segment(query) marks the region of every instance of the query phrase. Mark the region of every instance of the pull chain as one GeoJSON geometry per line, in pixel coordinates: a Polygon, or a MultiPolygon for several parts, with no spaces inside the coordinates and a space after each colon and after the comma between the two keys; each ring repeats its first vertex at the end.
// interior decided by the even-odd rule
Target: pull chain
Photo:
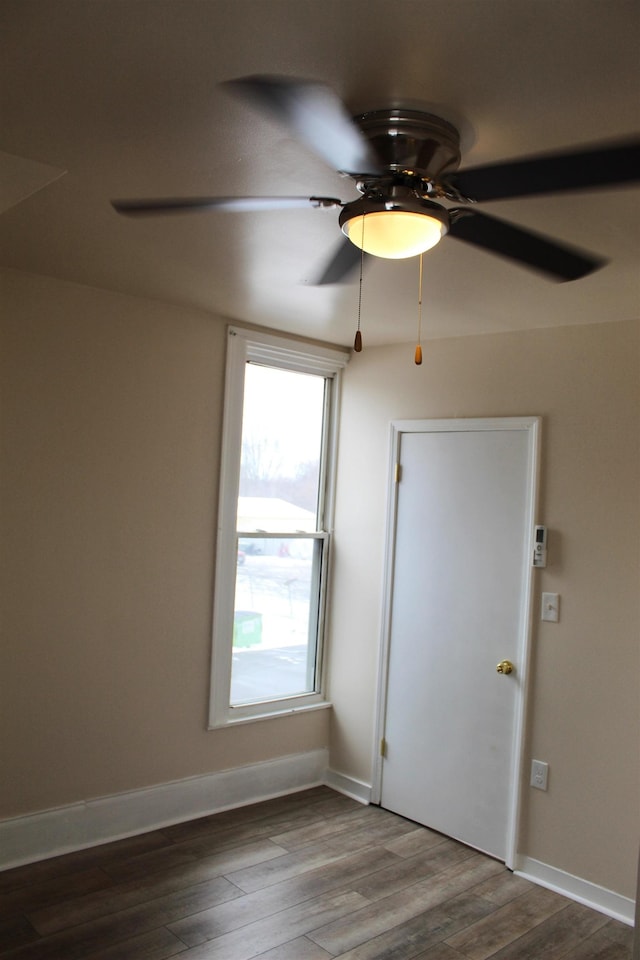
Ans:
{"type": "Polygon", "coordinates": [[[418,329],[417,344],[415,350],[414,361],[416,365],[422,365],[422,359],[421,335],[422,323],[422,302],[423,280],[423,254],[421,253],[419,257],[419,285],[418,308],[418,329]]]}
{"type": "Polygon", "coordinates": [[[360,264],[359,287],[358,309],[357,328],[354,343],[354,352],[362,352],[362,337],[360,329],[361,319],[362,294],[363,274],[364,248],[364,225],[365,217],[363,214],[362,221],[361,243],[360,264]]]}

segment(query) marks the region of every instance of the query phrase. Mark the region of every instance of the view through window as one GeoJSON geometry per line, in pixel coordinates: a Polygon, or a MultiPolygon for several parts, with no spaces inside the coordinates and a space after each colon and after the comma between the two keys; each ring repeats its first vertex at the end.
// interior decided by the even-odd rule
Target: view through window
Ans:
{"type": "Polygon", "coordinates": [[[234,705],[310,693],[316,689],[318,609],[325,539],[322,520],[321,471],[325,401],[325,377],[248,362],[245,372],[240,477],[237,517],[238,545],[235,590],[230,703],[234,705]]]}

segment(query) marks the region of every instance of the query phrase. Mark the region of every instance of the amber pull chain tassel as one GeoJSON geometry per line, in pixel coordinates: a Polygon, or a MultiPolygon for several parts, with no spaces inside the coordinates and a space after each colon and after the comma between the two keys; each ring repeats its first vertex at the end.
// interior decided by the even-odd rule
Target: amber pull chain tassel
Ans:
{"type": "Polygon", "coordinates": [[[421,253],[419,259],[419,285],[418,308],[418,329],[417,344],[415,350],[414,359],[415,365],[421,365],[423,357],[422,353],[421,340],[422,314],[422,299],[423,277],[423,255],[421,253]]]}
{"type": "Polygon", "coordinates": [[[354,351],[360,353],[363,347],[362,338],[360,327],[361,323],[362,297],[363,273],[364,251],[364,226],[365,218],[363,215],[362,222],[362,230],[360,256],[359,292],[358,297],[358,305],[357,328],[354,343],[354,351]]]}

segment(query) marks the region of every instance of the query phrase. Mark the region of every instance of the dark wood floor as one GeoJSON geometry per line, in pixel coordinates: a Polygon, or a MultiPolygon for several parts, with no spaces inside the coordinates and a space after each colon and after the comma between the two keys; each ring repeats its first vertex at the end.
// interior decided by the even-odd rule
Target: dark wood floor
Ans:
{"type": "Polygon", "coordinates": [[[186,960],[330,960],[562,960],[631,960],[632,929],[513,875],[503,865],[460,844],[377,807],[365,807],[322,787],[0,873],[0,957],[23,960],[157,960],[178,956],[186,960]]]}

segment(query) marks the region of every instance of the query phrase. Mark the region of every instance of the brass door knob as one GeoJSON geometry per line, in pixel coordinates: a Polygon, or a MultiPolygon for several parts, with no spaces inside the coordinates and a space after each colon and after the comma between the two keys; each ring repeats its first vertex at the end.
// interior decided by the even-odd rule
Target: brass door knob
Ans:
{"type": "Polygon", "coordinates": [[[502,660],[497,666],[497,672],[501,674],[510,674],[513,672],[514,668],[513,664],[508,660],[502,660]]]}

